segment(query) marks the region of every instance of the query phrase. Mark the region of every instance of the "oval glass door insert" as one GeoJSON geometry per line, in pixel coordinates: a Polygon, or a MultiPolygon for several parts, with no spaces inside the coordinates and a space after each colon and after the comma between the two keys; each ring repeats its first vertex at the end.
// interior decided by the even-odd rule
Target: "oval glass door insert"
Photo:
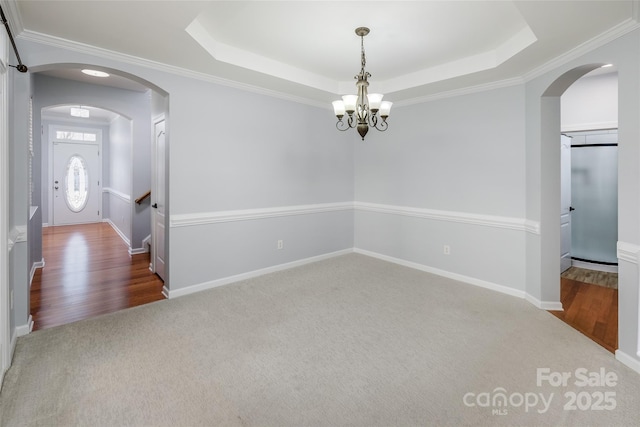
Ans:
{"type": "Polygon", "coordinates": [[[65,186],[65,200],[70,210],[74,212],[80,212],[86,207],[88,199],[88,181],[89,183],[88,172],[85,160],[78,154],[71,156],[67,164],[66,172],[64,180],[65,186]]]}

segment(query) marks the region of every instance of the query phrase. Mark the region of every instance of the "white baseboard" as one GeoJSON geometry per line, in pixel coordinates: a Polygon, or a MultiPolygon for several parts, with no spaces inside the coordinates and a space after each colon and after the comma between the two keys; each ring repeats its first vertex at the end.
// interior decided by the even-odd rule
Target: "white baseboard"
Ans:
{"type": "Polygon", "coordinates": [[[16,333],[17,337],[19,337],[27,335],[32,331],[34,322],[31,315],[29,315],[27,324],[16,327],[16,333]]]}
{"type": "Polygon", "coordinates": [[[639,373],[640,373],[640,360],[637,359],[625,353],[618,349],[615,352],[615,358],[622,363],[628,367],[639,373]]]}
{"type": "Polygon", "coordinates": [[[129,253],[129,255],[133,255],[147,253],[148,251],[143,248],[139,248],[133,249],[130,247],[128,251],[129,253]]]}
{"type": "Polygon", "coordinates": [[[560,311],[564,311],[563,307],[561,302],[546,301],[542,301],[534,297],[527,293],[524,298],[530,303],[540,309],[545,310],[560,311]]]}
{"type": "Polygon", "coordinates": [[[16,330],[14,329],[11,336],[10,346],[9,357],[9,362],[7,366],[11,366],[17,342],[18,335],[17,334],[16,330]]]}
{"type": "Polygon", "coordinates": [[[353,252],[352,248],[338,251],[286,263],[248,272],[198,284],[174,290],[167,290],[163,287],[163,294],[168,298],[174,298],[229,284],[236,282],[287,269],[347,254],[353,252]]]}
{"type": "Polygon", "coordinates": [[[576,260],[572,260],[571,266],[575,267],[580,268],[597,271],[613,273],[618,273],[618,265],[610,265],[581,261],[576,260]]]}
{"type": "Polygon", "coordinates": [[[356,248],[354,252],[368,256],[419,270],[466,283],[495,291],[520,298],[525,298],[525,292],[494,283],[471,277],[443,270],[417,263],[369,251],[356,248]]]}
{"type": "Polygon", "coordinates": [[[131,245],[129,240],[126,236],[117,226],[111,219],[107,218],[108,219],[103,219],[103,222],[107,222],[116,232],[126,244],[129,248],[129,251],[131,251],[131,245]]]}
{"type": "Polygon", "coordinates": [[[169,294],[170,292],[168,288],[167,288],[165,284],[162,289],[162,293],[164,297],[168,299],[170,297],[169,294]]]}
{"type": "Polygon", "coordinates": [[[145,253],[150,252],[151,240],[151,235],[149,235],[142,241],[142,245],[144,249],[145,253]]]}
{"type": "Polygon", "coordinates": [[[44,268],[45,264],[45,261],[43,257],[41,260],[41,261],[33,263],[30,273],[29,286],[31,286],[36,269],[40,268],[44,268]]]}

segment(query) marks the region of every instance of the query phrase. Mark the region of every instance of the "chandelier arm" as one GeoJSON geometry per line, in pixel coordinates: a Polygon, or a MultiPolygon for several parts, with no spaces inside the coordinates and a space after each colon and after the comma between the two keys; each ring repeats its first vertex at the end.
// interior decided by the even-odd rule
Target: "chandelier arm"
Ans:
{"type": "Polygon", "coordinates": [[[374,126],[376,130],[381,131],[383,132],[387,130],[388,126],[388,124],[385,119],[383,119],[379,121],[376,126],[374,126]]]}
{"type": "Polygon", "coordinates": [[[348,115],[347,119],[345,122],[341,116],[336,123],[336,128],[341,131],[345,131],[356,127],[356,122],[354,119],[354,114],[350,114],[352,115],[348,115]]]}
{"type": "Polygon", "coordinates": [[[377,129],[378,119],[378,115],[374,113],[371,113],[369,117],[369,125],[377,129]]]}

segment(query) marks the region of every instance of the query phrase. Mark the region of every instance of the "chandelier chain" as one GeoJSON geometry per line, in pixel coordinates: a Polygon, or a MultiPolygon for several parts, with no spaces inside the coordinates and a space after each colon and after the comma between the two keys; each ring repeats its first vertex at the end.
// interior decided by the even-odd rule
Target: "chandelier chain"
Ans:
{"type": "Polygon", "coordinates": [[[366,60],[365,52],[364,47],[364,36],[361,36],[361,74],[363,75],[365,74],[366,60]]]}

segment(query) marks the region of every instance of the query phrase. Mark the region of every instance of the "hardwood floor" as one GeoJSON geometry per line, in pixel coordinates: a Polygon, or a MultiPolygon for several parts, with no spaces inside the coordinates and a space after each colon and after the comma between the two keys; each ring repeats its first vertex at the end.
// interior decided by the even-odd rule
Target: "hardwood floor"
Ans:
{"type": "Polygon", "coordinates": [[[43,255],[46,267],[37,270],[32,283],[30,307],[35,330],[48,328],[164,299],[162,292],[163,281],[149,270],[149,253],[129,256],[127,246],[108,223],[96,223],[79,225],[48,227],[43,229],[43,255]]]}
{"type": "Polygon", "coordinates": [[[602,286],[577,281],[561,277],[561,302],[565,311],[549,311],[555,316],[587,336],[613,353],[618,347],[618,290],[602,286]]]}
{"type": "Polygon", "coordinates": [[[599,271],[572,266],[560,275],[562,277],[585,283],[593,284],[610,288],[617,289],[618,285],[618,274],[616,273],[599,271]]]}

